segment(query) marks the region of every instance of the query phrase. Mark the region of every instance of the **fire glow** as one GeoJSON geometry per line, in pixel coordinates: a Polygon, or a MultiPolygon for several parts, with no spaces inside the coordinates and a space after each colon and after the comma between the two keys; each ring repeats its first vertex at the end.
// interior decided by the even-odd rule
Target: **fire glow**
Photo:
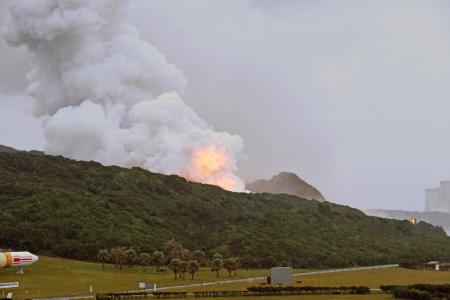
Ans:
{"type": "Polygon", "coordinates": [[[200,182],[202,182],[219,186],[226,190],[235,191],[237,186],[237,180],[228,174],[230,174],[231,165],[233,164],[231,156],[225,148],[216,145],[212,145],[205,148],[193,151],[190,172],[185,177],[190,180],[200,182]]]}

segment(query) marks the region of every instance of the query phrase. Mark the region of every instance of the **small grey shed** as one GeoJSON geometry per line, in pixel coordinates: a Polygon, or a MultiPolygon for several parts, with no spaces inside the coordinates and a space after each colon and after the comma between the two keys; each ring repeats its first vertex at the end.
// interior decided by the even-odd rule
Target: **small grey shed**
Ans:
{"type": "Polygon", "coordinates": [[[271,268],[271,281],[272,285],[292,285],[293,281],[292,274],[292,267],[275,267],[271,268]]]}

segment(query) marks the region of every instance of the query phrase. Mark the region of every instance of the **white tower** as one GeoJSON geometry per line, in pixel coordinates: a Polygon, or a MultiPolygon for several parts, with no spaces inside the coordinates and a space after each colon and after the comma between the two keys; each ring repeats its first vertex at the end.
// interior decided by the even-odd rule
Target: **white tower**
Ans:
{"type": "Polygon", "coordinates": [[[425,211],[433,211],[446,212],[450,212],[450,181],[441,181],[439,188],[425,189],[426,200],[425,211]]]}

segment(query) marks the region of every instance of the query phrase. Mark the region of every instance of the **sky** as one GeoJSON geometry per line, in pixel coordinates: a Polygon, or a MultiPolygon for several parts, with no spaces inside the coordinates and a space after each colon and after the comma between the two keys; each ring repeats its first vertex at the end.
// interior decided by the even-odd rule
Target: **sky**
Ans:
{"type": "MultiPolygon", "coordinates": [[[[300,1],[278,0],[187,0],[183,1],[151,0],[131,0],[130,19],[139,30],[142,38],[150,42],[184,73],[187,83],[183,96],[185,102],[214,128],[243,137],[247,159],[240,164],[239,175],[247,181],[270,177],[281,171],[292,171],[318,188],[329,201],[361,208],[424,210],[424,188],[437,186],[440,180],[450,180],[450,117],[450,5],[447,1],[391,0],[356,1],[306,0],[300,1]]],[[[30,102],[25,93],[30,57],[25,47],[10,48],[0,39],[0,143],[22,149],[43,149],[44,141],[41,121],[31,116],[30,102]]],[[[0,23],[5,19],[7,1],[0,1],[0,23]]]]}

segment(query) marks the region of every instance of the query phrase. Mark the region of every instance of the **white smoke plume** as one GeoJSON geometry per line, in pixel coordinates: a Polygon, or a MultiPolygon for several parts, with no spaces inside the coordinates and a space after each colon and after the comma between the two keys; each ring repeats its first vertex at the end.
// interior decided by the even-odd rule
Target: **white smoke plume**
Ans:
{"type": "Polygon", "coordinates": [[[8,19],[2,33],[9,44],[15,46],[26,45],[32,54],[34,66],[28,75],[30,83],[26,92],[34,99],[34,115],[44,119],[45,153],[59,154],[76,159],[98,161],[108,165],[139,166],[155,172],[181,175],[189,180],[218,185],[231,191],[242,191],[244,187],[242,180],[235,175],[238,163],[243,157],[243,143],[241,137],[223,132],[217,132],[184,103],[180,96],[186,84],[183,74],[150,44],[140,39],[139,33],[127,19],[128,4],[121,0],[49,0],[41,1],[15,0],[10,3],[8,19]]]}

